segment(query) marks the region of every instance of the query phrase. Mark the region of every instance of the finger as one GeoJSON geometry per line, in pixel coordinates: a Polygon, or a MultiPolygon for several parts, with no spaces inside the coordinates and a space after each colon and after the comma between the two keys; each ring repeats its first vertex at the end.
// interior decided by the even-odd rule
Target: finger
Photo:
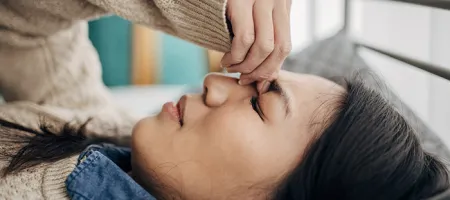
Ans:
{"type": "Polygon", "coordinates": [[[226,68],[230,66],[229,65],[225,65],[223,64],[227,64],[228,60],[232,59],[231,58],[231,52],[228,52],[224,54],[221,60],[221,63],[220,64],[222,68],[226,68]]]}
{"type": "Polygon", "coordinates": [[[253,7],[254,1],[244,0],[246,1],[239,0],[231,2],[229,15],[234,35],[232,42],[231,50],[229,55],[223,57],[221,61],[222,66],[227,67],[237,64],[241,63],[245,58],[255,39],[255,36],[252,11],[253,7]]]}
{"type": "Polygon", "coordinates": [[[238,65],[232,66],[228,69],[231,72],[238,72],[246,74],[253,72],[266,58],[270,55],[274,48],[274,29],[272,15],[273,9],[273,5],[266,0],[260,0],[255,3],[254,8],[254,20],[256,36],[256,40],[244,61],[238,65]]]}
{"type": "Polygon", "coordinates": [[[258,68],[249,74],[244,76],[244,78],[249,78],[255,81],[269,80],[270,81],[277,77],[275,76],[280,69],[285,59],[289,54],[291,50],[291,43],[290,32],[289,17],[284,5],[280,3],[279,7],[275,7],[273,14],[273,21],[275,32],[275,47],[274,51],[270,55],[258,68]]]}
{"type": "Polygon", "coordinates": [[[265,80],[263,81],[261,81],[257,83],[257,89],[259,94],[263,94],[267,92],[269,88],[270,82],[265,80]]]}
{"type": "Polygon", "coordinates": [[[249,77],[249,74],[241,74],[238,84],[239,82],[239,85],[248,85],[254,82],[254,80],[249,77]]]}
{"type": "Polygon", "coordinates": [[[247,85],[252,83],[255,82],[269,81],[269,82],[274,80],[278,78],[278,72],[274,72],[273,74],[269,75],[265,78],[258,78],[254,76],[256,75],[250,74],[241,74],[240,79],[239,85],[247,85]]]}

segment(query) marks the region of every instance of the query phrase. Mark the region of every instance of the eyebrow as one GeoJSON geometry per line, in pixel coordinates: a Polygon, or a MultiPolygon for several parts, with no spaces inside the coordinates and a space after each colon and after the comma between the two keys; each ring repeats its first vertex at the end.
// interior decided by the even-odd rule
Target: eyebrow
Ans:
{"type": "Polygon", "coordinates": [[[291,112],[291,102],[289,96],[286,92],[287,91],[283,89],[278,81],[279,80],[274,80],[269,87],[269,91],[275,93],[281,97],[284,104],[285,112],[286,119],[291,112]]]}

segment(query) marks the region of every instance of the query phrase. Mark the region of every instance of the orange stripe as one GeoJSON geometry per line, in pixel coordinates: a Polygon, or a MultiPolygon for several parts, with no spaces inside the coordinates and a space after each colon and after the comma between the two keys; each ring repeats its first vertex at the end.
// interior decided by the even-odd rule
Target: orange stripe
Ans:
{"type": "Polygon", "coordinates": [[[220,66],[220,62],[222,58],[223,55],[224,54],[219,52],[211,50],[208,50],[207,53],[208,53],[209,71],[210,72],[221,72],[222,70],[222,68],[220,66]]]}
{"type": "Polygon", "coordinates": [[[132,84],[137,85],[144,85],[153,84],[157,83],[158,79],[158,68],[159,64],[158,59],[158,49],[160,48],[159,41],[158,33],[150,29],[140,25],[133,25],[132,62],[132,84]]]}

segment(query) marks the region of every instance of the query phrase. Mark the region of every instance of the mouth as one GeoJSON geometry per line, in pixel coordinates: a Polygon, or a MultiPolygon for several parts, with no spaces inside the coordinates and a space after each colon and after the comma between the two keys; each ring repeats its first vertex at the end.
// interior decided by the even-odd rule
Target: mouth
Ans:
{"type": "Polygon", "coordinates": [[[180,126],[183,126],[185,122],[184,119],[185,112],[186,98],[188,97],[184,96],[180,98],[176,105],[172,102],[168,102],[163,105],[162,112],[171,119],[179,123],[180,126]]]}
{"type": "Polygon", "coordinates": [[[179,122],[182,127],[184,124],[184,114],[185,110],[186,100],[187,97],[185,95],[181,97],[178,102],[176,106],[177,110],[178,110],[179,118],[179,122]]]}
{"type": "Polygon", "coordinates": [[[179,119],[178,117],[180,125],[183,126],[183,122],[182,111],[179,101],[176,106],[177,110],[179,114],[179,119]]]}

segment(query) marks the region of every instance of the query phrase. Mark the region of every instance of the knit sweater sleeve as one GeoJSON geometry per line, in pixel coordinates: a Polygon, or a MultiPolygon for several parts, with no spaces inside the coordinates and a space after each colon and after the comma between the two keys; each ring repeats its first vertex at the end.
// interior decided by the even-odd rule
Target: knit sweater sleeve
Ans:
{"type": "Polygon", "coordinates": [[[133,22],[147,25],[165,32],[190,41],[207,48],[225,52],[229,50],[231,40],[227,28],[225,14],[226,4],[226,0],[125,0],[87,0],[92,4],[113,13],[133,21],[133,22]]]}
{"type": "Polygon", "coordinates": [[[68,28],[81,20],[87,20],[110,14],[115,14],[136,23],[145,25],[193,42],[210,49],[221,51],[228,51],[230,47],[230,36],[227,28],[225,14],[226,4],[226,0],[38,0],[34,1],[24,0],[5,0],[0,3],[0,25],[11,30],[14,30],[29,38],[31,37],[47,36],[68,28]]]}
{"type": "Polygon", "coordinates": [[[6,101],[15,101],[22,100],[71,108],[80,109],[87,106],[94,107],[101,105],[108,105],[110,98],[108,93],[101,80],[101,66],[96,52],[88,38],[87,25],[86,20],[97,18],[109,14],[115,14],[136,23],[142,24],[195,43],[204,47],[224,52],[229,50],[231,41],[226,22],[225,13],[226,0],[32,0],[2,0],[0,4],[0,91],[6,101]]]}

